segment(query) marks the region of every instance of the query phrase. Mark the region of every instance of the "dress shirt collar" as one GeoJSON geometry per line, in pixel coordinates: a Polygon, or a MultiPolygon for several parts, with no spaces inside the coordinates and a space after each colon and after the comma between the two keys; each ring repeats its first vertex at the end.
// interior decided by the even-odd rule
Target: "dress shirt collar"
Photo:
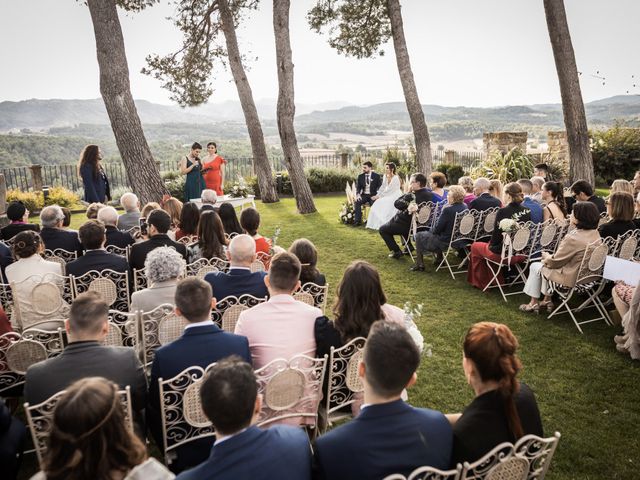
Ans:
{"type": "Polygon", "coordinates": [[[210,319],[206,319],[208,320],[200,321],[201,322],[188,323],[184,328],[185,332],[188,329],[196,327],[207,326],[213,326],[214,322],[210,319]]]}
{"type": "Polygon", "coordinates": [[[361,407],[361,411],[357,418],[358,419],[365,420],[369,418],[373,418],[382,417],[399,413],[407,410],[413,408],[401,399],[390,402],[366,405],[367,408],[361,407]]]}
{"type": "Polygon", "coordinates": [[[292,303],[297,301],[294,298],[291,294],[279,294],[275,295],[272,295],[269,300],[270,303],[292,303]]]}
{"type": "Polygon", "coordinates": [[[232,266],[229,268],[229,272],[233,271],[234,270],[245,271],[249,271],[250,273],[251,269],[248,267],[236,266],[232,266]]]}

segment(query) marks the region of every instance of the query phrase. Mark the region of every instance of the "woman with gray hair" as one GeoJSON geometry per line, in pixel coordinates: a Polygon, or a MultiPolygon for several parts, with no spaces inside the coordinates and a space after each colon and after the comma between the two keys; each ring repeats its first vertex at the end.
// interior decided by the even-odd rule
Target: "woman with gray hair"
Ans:
{"type": "Polygon", "coordinates": [[[163,304],[174,304],[174,298],[178,280],[184,275],[186,267],[186,263],[181,254],[171,247],[164,247],[155,248],[147,256],[145,262],[145,273],[147,277],[149,287],[132,294],[131,311],[135,311],[140,310],[144,312],[150,311],[163,304]]]}

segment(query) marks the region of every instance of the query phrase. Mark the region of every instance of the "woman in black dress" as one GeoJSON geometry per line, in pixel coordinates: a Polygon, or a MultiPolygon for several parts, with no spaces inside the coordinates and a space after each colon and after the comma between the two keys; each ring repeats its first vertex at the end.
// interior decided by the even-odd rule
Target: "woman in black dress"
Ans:
{"type": "Polygon", "coordinates": [[[318,255],[315,245],[309,240],[305,238],[301,238],[294,241],[289,248],[289,252],[295,255],[301,263],[300,283],[303,285],[310,282],[322,286],[326,285],[326,277],[316,268],[318,255]]]}
{"type": "Polygon", "coordinates": [[[462,414],[447,415],[453,426],[454,438],[452,460],[452,466],[466,461],[471,463],[479,459],[499,444],[505,442],[515,443],[521,437],[528,434],[543,435],[542,424],[534,394],[526,384],[519,382],[517,376],[523,365],[516,354],[518,341],[511,331],[506,325],[490,322],[480,322],[470,328],[465,338],[463,346],[463,369],[468,382],[475,392],[475,398],[462,414]]]}

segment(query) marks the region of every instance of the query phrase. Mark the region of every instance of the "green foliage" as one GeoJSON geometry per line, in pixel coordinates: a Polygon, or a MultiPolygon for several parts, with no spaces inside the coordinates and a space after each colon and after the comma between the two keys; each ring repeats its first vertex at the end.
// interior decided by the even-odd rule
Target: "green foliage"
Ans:
{"type": "Polygon", "coordinates": [[[441,164],[434,168],[435,170],[445,174],[449,185],[457,185],[459,178],[465,175],[465,172],[462,166],[457,165],[441,164]]]}
{"type": "Polygon", "coordinates": [[[46,200],[45,205],[58,205],[62,207],[66,207],[70,208],[76,206],[80,204],[80,199],[78,195],[74,192],[62,187],[57,186],[49,188],[48,196],[46,200]]]}
{"type": "Polygon", "coordinates": [[[14,201],[22,201],[30,212],[41,210],[44,206],[51,205],[57,205],[70,208],[75,207],[80,205],[80,199],[77,194],[63,187],[51,187],[45,204],[43,192],[24,191],[16,189],[11,189],[7,191],[6,198],[7,202],[14,201]]]}
{"type": "Polygon", "coordinates": [[[567,179],[569,174],[569,169],[568,160],[562,160],[555,156],[550,155],[546,154],[543,158],[544,163],[547,165],[550,176],[555,181],[561,182],[567,179]]]}
{"type": "MultiPolygon", "coordinates": [[[[346,182],[353,182],[359,173],[355,170],[350,170],[326,168],[309,168],[304,170],[310,185],[312,193],[320,193],[341,192],[345,190],[346,182]]],[[[281,179],[281,193],[287,195],[292,195],[293,191],[288,173],[285,171],[279,172],[275,177],[277,182],[278,174],[281,179]]],[[[256,177],[249,177],[246,181],[258,198],[260,197],[259,185],[256,177]]],[[[233,185],[229,182],[225,182],[225,192],[233,185]]]]}
{"type": "Polygon", "coordinates": [[[529,156],[516,147],[505,154],[497,152],[491,157],[485,161],[471,172],[472,178],[485,177],[491,179],[497,179],[505,183],[512,182],[522,178],[530,178],[533,173],[533,164],[529,156]]]}
{"type": "Polygon", "coordinates": [[[636,171],[640,168],[640,130],[627,128],[617,124],[609,130],[591,132],[591,150],[593,158],[595,174],[603,179],[609,184],[616,179],[622,178],[631,179],[636,171]]]}
{"type": "Polygon", "coordinates": [[[415,150],[411,144],[409,154],[400,151],[397,146],[387,148],[383,155],[383,159],[382,163],[383,165],[387,163],[392,162],[396,164],[396,172],[403,181],[405,181],[414,173],[416,173],[417,164],[416,159],[415,150]]]}
{"type": "Polygon", "coordinates": [[[173,171],[171,172],[166,172],[162,174],[163,180],[168,191],[171,196],[181,201],[184,201],[184,188],[186,180],[186,176],[173,171]]]}
{"type": "Polygon", "coordinates": [[[23,191],[16,189],[7,190],[6,199],[7,202],[16,201],[20,201],[24,203],[27,209],[31,212],[33,212],[41,209],[44,203],[44,200],[42,192],[23,191]]]}

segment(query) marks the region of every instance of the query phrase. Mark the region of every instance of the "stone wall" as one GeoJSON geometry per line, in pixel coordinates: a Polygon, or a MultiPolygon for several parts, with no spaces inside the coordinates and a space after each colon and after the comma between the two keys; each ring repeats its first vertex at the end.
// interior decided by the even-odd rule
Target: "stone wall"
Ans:
{"type": "Polygon", "coordinates": [[[548,150],[547,155],[559,161],[568,165],[569,161],[569,155],[566,131],[548,131],[548,150]]]}
{"type": "Polygon", "coordinates": [[[527,132],[490,132],[483,134],[483,141],[485,158],[489,158],[497,152],[506,153],[517,146],[524,154],[526,152],[527,132]]]}

